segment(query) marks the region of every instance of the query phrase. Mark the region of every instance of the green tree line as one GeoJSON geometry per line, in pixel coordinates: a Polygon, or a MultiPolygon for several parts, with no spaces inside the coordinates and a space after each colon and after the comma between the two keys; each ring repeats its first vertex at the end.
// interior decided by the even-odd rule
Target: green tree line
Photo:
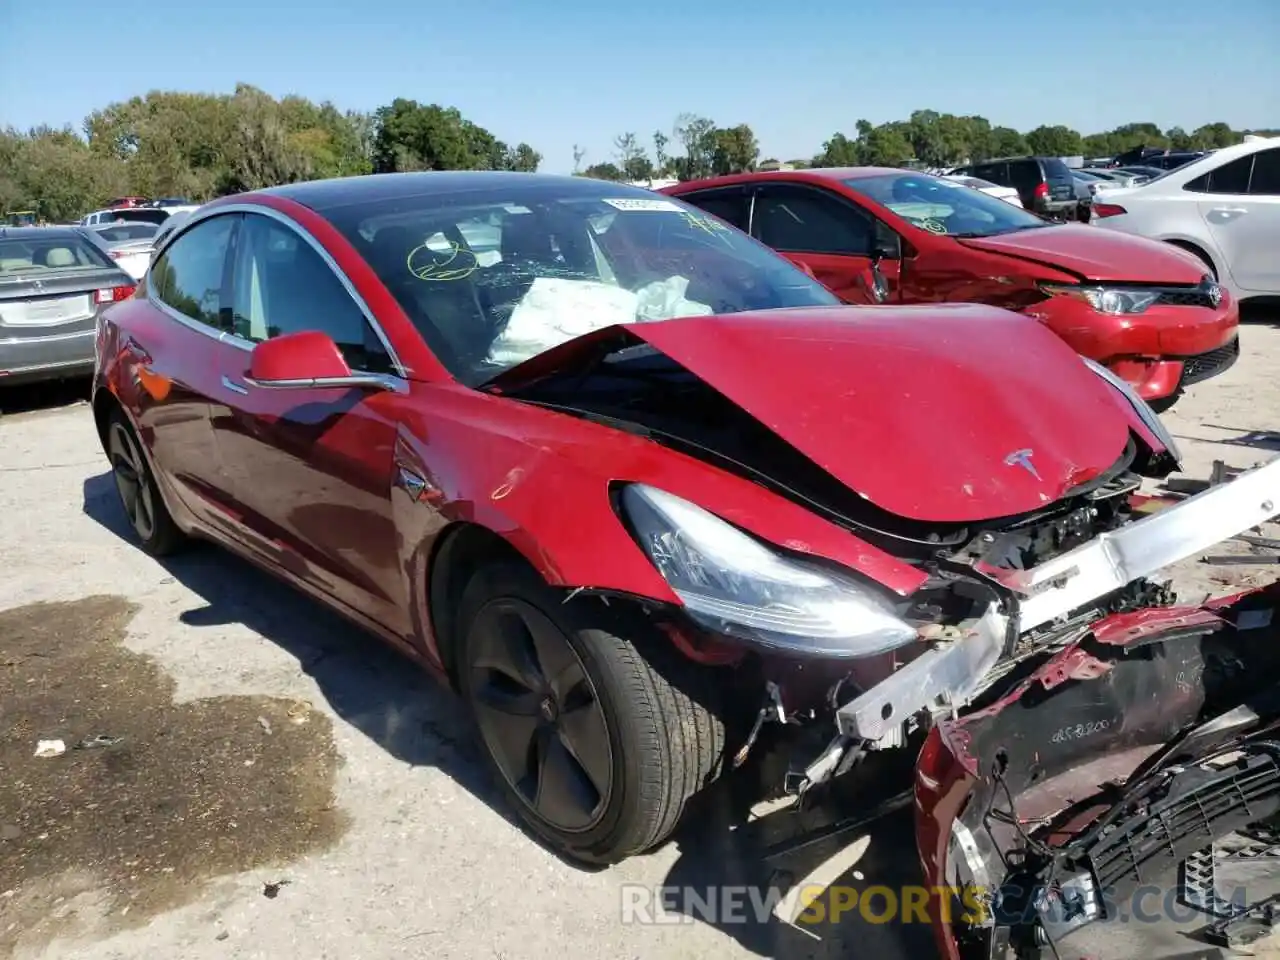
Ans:
{"type": "MultiPolygon", "coordinates": [[[[927,167],[943,167],[995,157],[1026,155],[1112,157],[1137,146],[1190,150],[1219,148],[1241,142],[1245,134],[1278,135],[1280,130],[1235,130],[1222,121],[1203,125],[1189,132],[1180,126],[1164,130],[1149,122],[1127,123],[1106,132],[1085,134],[1064,125],[1043,125],[1026,132],[992,124],[982,116],[960,116],[919,109],[907,119],[877,125],[859,119],[850,134],[835,132],[814,157],[786,160],[796,167],[874,165],[896,166],[913,161],[927,167]]],[[[635,133],[625,133],[614,140],[614,156],[582,168],[586,153],[575,148],[576,172],[603,179],[632,180],[675,177],[685,179],[750,171],[773,159],[761,160],[756,137],[748,124],[722,128],[707,119],[683,114],[674,126],[674,141],[684,152],[674,156],[668,151],[673,139],[660,130],[653,134],[651,152],[635,133]]]]}
{"type": "MultiPolygon", "coordinates": [[[[49,222],[72,220],[118,196],[183,196],[199,203],[216,196],[307,179],[396,171],[466,169],[537,171],[543,157],[527,143],[511,145],[450,107],[400,98],[371,112],[346,111],[296,95],[277,98],[243,83],[228,95],[156,91],[105,107],[86,116],[81,129],[0,130],[0,211],[33,210],[49,222]]],[[[1108,132],[1084,135],[1066,126],[1046,125],[1024,132],[992,124],[985,118],[919,110],[905,120],[875,125],[860,119],[849,133],[834,133],[815,157],[788,161],[798,166],[920,163],[927,166],[944,166],[996,156],[1025,154],[1111,156],[1137,145],[1191,149],[1220,147],[1239,142],[1246,133],[1280,132],[1235,130],[1223,122],[1164,130],[1151,123],[1127,123],[1108,132]]],[[[574,147],[575,173],[612,180],[687,179],[753,170],[762,164],[758,140],[748,123],[722,126],[703,116],[680,114],[669,133],[659,130],[645,140],[632,131],[615,138],[611,156],[590,162],[584,150],[574,147]]]]}
{"type": "Polygon", "coordinates": [[[0,132],[0,211],[33,210],[50,222],[72,220],[118,196],[184,197],[200,203],[221,195],[309,179],[406,170],[482,169],[536,170],[542,157],[526,143],[510,146],[454,109],[401,98],[370,113],[340,110],[332,104],[290,95],[279,99],[243,83],[230,96],[156,91],[97,110],[84,119],[81,131],[40,127],[24,132],[10,128],[0,132]]]}

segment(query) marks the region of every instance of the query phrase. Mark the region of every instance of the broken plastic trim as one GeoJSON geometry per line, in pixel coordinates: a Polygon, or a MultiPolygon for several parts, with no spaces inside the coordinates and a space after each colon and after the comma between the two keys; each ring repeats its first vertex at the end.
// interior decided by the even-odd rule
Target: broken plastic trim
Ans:
{"type": "MultiPolygon", "coordinates": [[[[1280,463],[1279,459],[1240,475],[1236,480],[1211,488],[1171,508],[1110,532],[1028,571],[1011,571],[1000,579],[1019,596],[1009,613],[1020,633],[1049,622],[1248,529],[1280,515],[1280,463]]],[[[972,697],[1001,655],[1005,639],[1005,616],[994,604],[969,636],[950,645],[934,647],[837,711],[838,731],[846,736],[875,741],[898,729],[903,721],[920,711],[944,706],[961,707],[972,697]]]]}

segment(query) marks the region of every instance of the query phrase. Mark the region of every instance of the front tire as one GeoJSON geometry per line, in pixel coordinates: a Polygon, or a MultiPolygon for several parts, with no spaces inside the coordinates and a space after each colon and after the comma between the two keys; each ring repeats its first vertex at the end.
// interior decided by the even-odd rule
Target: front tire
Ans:
{"type": "Polygon", "coordinates": [[[181,546],[186,538],[169,513],[136,433],[122,411],[115,408],[108,418],[105,445],[122,508],[143,550],[156,557],[170,554],[181,546]]]}
{"type": "Polygon", "coordinates": [[[479,570],[463,592],[460,613],[459,681],[499,784],[535,836],[570,860],[594,864],[611,864],[659,845],[674,830],[690,798],[718,775],[725,747],[724,727],[715,707],[707,669],[679,656],[651,620],[627,605],[586,596],[567,603],[532,570],[519,564],[501,563],[479,570]]]}

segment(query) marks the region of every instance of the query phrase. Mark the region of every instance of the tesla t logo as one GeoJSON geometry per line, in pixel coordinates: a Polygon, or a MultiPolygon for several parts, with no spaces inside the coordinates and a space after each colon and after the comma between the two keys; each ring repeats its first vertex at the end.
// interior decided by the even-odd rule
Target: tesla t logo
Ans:
{"type": "Polygon", "coordinates": [[[1033,451],[1030,449],[1021,449],[1009,453],[1004,459],[1004,464],[1008,466],[1020,466],[1027,470],[1030,474],[1038,480],[1041,479],[1032,461],[1033,451]]]}

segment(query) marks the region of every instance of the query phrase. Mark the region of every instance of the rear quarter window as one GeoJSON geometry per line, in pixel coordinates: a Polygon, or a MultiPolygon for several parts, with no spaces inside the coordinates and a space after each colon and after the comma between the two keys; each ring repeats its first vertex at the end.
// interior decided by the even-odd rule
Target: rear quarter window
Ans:
{"type": "Polygon", "coordinates": [[[1062,160],[1055,158],[1041,158],[1040,165],[1046,180],[1052,179],[1057,180],[1071,179],[1072,173],[1070,169],[1062,160]]]}

